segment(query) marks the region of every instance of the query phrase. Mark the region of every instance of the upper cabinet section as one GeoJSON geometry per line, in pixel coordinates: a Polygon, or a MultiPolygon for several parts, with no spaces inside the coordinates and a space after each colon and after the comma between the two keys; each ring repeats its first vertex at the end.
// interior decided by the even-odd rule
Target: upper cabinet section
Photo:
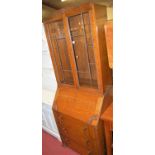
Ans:
{"type": "Polygon", "coordinates": [[[109,85],[111,77],[110,73],[110,69],[108,65],[108,59],[106,45],[105,35],[103,34],[104,30],[104,25],[107,19],[106,8],[105,6],[97,5],[90,3],[84,4],[78,7],[68,8],[60,10],[52,17],[44,22],[48,44],[50,48],[50,52],[55,71],[56,77],[58,82],[58,86],[61,87],[65,85],[71,85],[79,89],[92,89],[98,91],[102,93],[105,91],[107,85],[109,85]]]}
{"type": "Polygon", "coordinates": [[[94,50],[92,36],[91,27],[90,23],[89,12],[81,12],[83,13],[74,16],[70,16],[68,19],[70,32],[71,36],[72,45],[73,47],[74,57],[76,64],[78,77],[79,81],[79,85],[82,86],[97,88],[97,82],[96,67],[94,55],[94,50]]]}
{"type": "Polygon", "coordinates": [[[73,84],[73,77],[71,69],[71,67],[68,54],[67,48],[66,37],[65,37],[63,21],[61,20],[53,22],[52,22],[48,25],[49,35],[51,44],[53,51],[52,49],[54,63],[55,63],[56,69],[57,70],[60,82],[66,84],[73,84]]]}

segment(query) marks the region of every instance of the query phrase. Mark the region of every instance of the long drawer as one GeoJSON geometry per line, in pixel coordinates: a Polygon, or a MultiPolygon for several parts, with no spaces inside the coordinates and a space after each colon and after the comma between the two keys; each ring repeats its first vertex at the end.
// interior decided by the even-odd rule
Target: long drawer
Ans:
{"type": "Polygon", "coordinates": [[[64,138],[63,140],[67,146],[71,148],[77,152],[81,155],[95,155],[94,152],[93,148],[87,149],[89,148],[85,148],[78,144],[73,140],[68,138],[66,139],[64,138]]]}

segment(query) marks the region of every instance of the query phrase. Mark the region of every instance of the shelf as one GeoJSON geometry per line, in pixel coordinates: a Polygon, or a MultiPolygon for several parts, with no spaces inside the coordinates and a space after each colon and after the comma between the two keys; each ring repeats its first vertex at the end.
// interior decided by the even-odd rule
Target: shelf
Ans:
{"type": "Polygon", "coordinates": [[[68,84],[73,85],[73,80],[69,81],[63,81],[62,79],[61,83],[64,84],[68,84]]]}
{"type": "Polygon", "coordinates": [[[77,71],[78,73],[85,74],[89,74],[89,72],[77,71]]]}
{"type": "Polygon", "coordinates": [[[51,39],[59,40],[63,39],[67,39],[64,37],[51,37],[51,39]]]}
{"type": "Polygon", "coordinates": [[[87,87],[92,86],[93,88],[97,88],[97,80],[85,79],[80,79],[79,82],[81,86],[83,86],[87,87]]]}
{"type": "Polygon", "coordinates": [[[88,63],[91,65],[97,65],[94,63],[88,63]]]}
{"type": "Polygon", "coordinates": [[[80,26],[76,28],[71,28],[70,30],[71,32],[81,30],[85,28],[86,26],[90,26],[91,28],[91,25],[89,24],[83,24],[85,25],[80,27],[82,28],[79,28],[80,26]]]}
{"type": "Polygon", "coordinates": [[[63,72],[71,72],[71,70],[66,70],[62,69],[63,72]]]}
{"type": "Polygon", "coordinates": [[[88,38],[90,36],[92,36],[90,32],[85,33],[82,31],[79,31],[75,32],[71,32],[71,36],[73,37],[76,36],[74,37],[79,36],[86,36],[88,38]]]}
{"type": "Polygon", "coordinates": [[[83,35],[71,35],[71,37],[85,37],[85,35],[81,34],[83,35]]]}
{"type": "Polygon", "coordinates": [[[88,47],[93,47],[93,44],[87,44],[88,47]]]}

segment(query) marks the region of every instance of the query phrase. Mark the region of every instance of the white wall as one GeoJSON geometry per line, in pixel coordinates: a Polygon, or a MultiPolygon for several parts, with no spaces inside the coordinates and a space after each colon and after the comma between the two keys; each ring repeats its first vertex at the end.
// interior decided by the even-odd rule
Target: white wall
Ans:
{"type": "Polygon", "coordinates": [[[47,102],[45,103],[52,105],[53,99],[54,96],[56,91],[57,85],[54,72],[53,67],[50,56],[48,47],[46,38],[44,30],[44,26],[42,32],[42,81],[43,97],[42,95],[43,99],[43,102],[47,102]]]}
{"type": "Polygon", "coordinates": [[[49,51],[45,34],[44,30],[44,26],[43,28],[42,33],[42,123],[43,129],[57,138],[60,139],[60,138],[57,127],[55,121],[53,113],[51,109],[52,109],[53,102],[57,86],[57,85],[54,72],[53,67],[50,56],[49,51]]]}

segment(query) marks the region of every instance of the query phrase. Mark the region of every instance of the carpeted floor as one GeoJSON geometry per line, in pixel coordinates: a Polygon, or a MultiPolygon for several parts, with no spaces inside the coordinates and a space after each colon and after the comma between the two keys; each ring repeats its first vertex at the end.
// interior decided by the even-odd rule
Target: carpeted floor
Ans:
{"type": "Polygon", "coordinates": [[[43,130],[42,131],[42,155],[80,155],[70,149],[66,147],[63,147],[61,142],[59,141],[55,138],[43,130]]]}

